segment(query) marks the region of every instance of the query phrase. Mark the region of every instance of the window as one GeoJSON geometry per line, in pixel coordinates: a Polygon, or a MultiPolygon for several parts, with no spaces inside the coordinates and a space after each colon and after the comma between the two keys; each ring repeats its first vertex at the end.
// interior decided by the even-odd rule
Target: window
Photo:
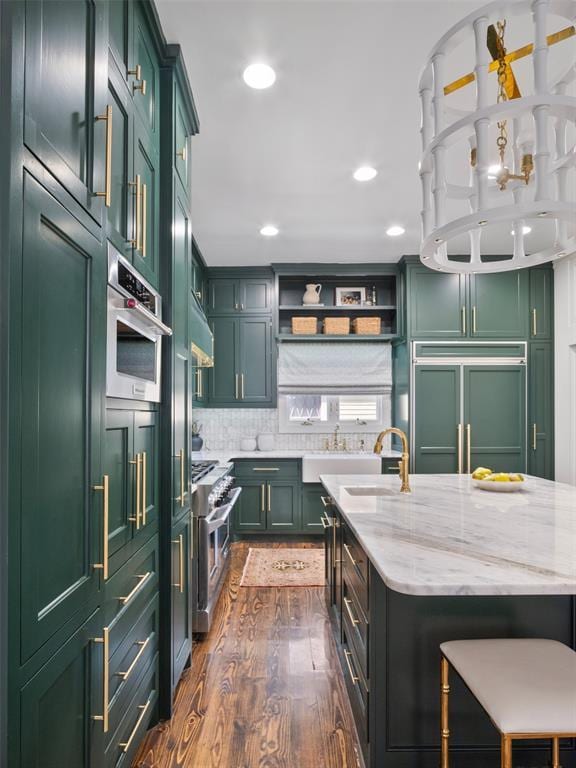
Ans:
{"type": "Polygon", "coordinates": [[[279,420],[280,432],[299,433],[330,433],[338,424],[343,432],[377,432],[384,422],[388,423],[390,414],[386,412],[386,403],[390,400],[382,395],[337,395],[333,396],[319,395],[295,394],[279,396],[279,420]]]}

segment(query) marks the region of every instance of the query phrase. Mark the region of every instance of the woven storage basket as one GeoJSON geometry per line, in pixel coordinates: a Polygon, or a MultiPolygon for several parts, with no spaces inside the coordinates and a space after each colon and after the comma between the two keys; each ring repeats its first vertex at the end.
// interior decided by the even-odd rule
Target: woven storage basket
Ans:
{"type": "Polygon", "coordinates": [[[291,317],[292,330],[292,334],[309,335],[315,335],[317,332],[317,327],[318,317],[291,317]]]}
{"type": "Polygon", "coordinates": [[[377,335],[381,333],[381,317],[360,317],[362,318],[357,318],[352,321],[352,325],[353,333],[360,335],[377,335]]]}
{"type": "Polygon", "coordinates": [[[328,317],[324,319],[323,329],[323,333],[327,335],[346,335],[350,333],[350,317],[328,317]]]}

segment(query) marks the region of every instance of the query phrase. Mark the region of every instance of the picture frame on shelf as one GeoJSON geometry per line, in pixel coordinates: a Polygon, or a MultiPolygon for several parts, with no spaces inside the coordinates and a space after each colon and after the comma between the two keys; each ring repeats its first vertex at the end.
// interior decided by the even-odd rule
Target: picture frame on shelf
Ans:
{"type": "Polygon", "coordinates": [[[345,307],[361,306],[365,304],[366,300],[366,287],[335,287],[335,306],[347,306],[345,307]]]}

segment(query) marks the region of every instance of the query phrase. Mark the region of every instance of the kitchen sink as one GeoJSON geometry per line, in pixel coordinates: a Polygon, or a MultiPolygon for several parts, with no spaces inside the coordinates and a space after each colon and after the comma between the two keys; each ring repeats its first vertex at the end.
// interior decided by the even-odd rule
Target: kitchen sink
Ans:
{"type": "Polygon", "coordinates": [[[348,475],[356,474],[365,475],[380,475],[382,470],[382,461],[381,456],[370,453],[318,453],[304,455],[302,462],[302,479],[304,483],[320,483],[320,475],[325,474],[348,475]]]}
{"type": "Polygon", "coordinates": [[[365,496],[369,497],[384,496],[395,496],[399,493],[383,487],[373,486],[354,486],[343,488],[347,493],[353,496],[365,496]]]}

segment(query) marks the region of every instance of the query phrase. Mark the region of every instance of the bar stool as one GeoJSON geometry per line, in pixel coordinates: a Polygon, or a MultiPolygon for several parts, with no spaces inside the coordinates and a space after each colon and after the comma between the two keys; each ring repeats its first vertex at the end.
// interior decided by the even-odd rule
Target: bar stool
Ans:
{"type": "Polygon", "coordinates": [[[484,709],[501,735],[501,768],[512,768],[512,740],[552,739],[553,768],[560,768],[560,738],[576,737],[576,652],[559,642],[545,639],[487,639],[444,642],[441,647],[441,768],[449,768],[449,668],[454,669],[484,709]]]}

